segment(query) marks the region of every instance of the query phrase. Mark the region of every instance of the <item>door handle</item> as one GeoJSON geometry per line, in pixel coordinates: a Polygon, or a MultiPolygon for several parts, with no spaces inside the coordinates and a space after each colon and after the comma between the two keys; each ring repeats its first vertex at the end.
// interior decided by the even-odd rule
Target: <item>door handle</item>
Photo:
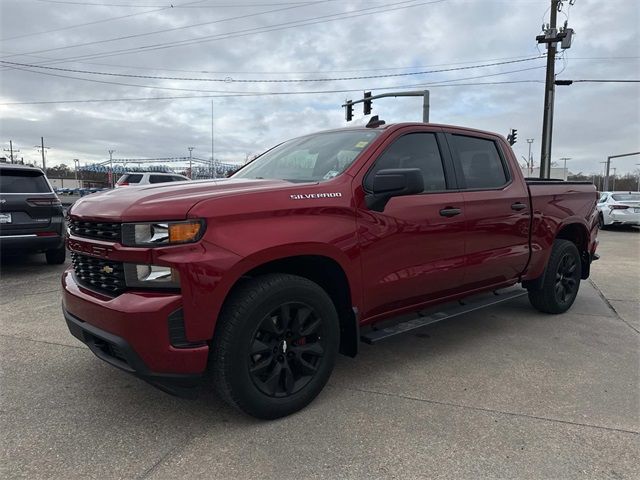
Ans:
{"type": "Polygon", "coordinates": [[[451,207],[447,207],[445,208],[440,210],[439,212],[441,216],[446,217],[452,217],[460,214],[463,211],[459,208],[451,207]]]}
{"type": "Polygon", "coordinates": [[[527,208],[527,205],[521,202],[517,202],[511,205],[511,209],[515,211],[519,211],[523,210],[527,208]]]}

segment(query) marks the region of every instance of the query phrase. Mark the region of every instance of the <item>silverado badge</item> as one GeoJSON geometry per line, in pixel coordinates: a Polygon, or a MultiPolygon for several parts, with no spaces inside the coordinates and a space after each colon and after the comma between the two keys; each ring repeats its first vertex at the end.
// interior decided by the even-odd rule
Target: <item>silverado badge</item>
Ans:
{"type": "Polygon", "coordinates": [[[108,265],[105,265],[100,271],[107,274],[111,274],[114,270],[113,268],[108,265]]]}

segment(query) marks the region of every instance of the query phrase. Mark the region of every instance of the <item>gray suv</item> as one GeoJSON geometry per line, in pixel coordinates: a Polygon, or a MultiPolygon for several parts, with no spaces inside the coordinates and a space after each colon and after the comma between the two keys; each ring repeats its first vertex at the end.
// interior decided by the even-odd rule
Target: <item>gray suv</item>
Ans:
{"type": "Polygon", "coordinates": [[[0,254],[11,251],[32,252],[45,252],[47,264],[60,264],[65,261],[64,228],[64,219],[63,210],[59,199],[51,187],[42,170],[32,167],[0,163],[0,254]]]}

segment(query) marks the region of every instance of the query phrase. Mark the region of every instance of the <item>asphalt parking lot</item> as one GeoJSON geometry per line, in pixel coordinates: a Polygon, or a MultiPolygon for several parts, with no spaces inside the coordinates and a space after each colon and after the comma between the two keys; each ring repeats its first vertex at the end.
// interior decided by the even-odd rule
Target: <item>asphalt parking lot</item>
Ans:
{"type": "Polygon", "coordinates": [[[543,315],[530,308],[525,298],[421,329],[418,333],[397,337],[376,346],[363,345],[357,359],[341,358],[327,388],[308,408],[287,418],[268,422],[253,420],[228,408],[210,394],[193,401],[174,398],[101,362],[68,333],[60,309],[59,278],[64,267],[47,266],[39,256],[4,258],[1,264],[0,381],[1,478],[10,478],[294,478],[527,478],[538,479],[593,478],[640,479],[640,229],[600,232],[600,261],[594,263],[592,281],[583,282],[575,306],[562,316],[543,315]]]}

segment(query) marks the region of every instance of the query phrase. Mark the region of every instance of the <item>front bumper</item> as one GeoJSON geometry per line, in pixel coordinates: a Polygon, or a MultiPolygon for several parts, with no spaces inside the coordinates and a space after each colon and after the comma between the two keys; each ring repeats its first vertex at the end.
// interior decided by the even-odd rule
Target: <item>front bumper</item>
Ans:
{"type": "Polygon", "coordinates": [[[116,367],[133,374],[170,393],[185,396],[192,396],[206,368],[209,348],[204,343],[182,347],[171,346],[168,318],[181,309],[181,294],[127,292],[115,297],[104,296],[79,286],[75,280],[73,272],[70,268],[63,275],[63,310],[68,327],[73,335],[87,345],[98,357],[116,367]]]}

